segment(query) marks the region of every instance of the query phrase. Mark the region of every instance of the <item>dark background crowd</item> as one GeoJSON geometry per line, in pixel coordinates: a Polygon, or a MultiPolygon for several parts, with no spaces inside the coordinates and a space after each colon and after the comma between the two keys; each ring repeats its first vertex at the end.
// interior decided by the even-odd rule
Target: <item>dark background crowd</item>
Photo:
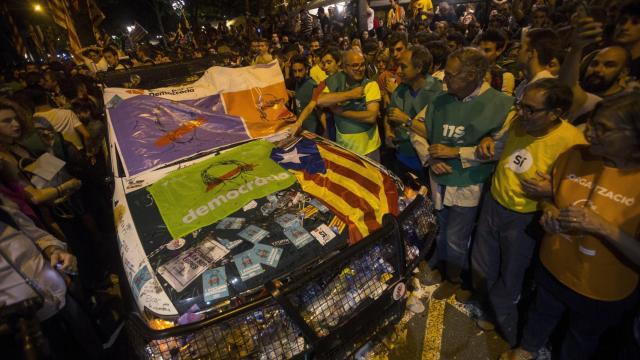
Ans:
{"type": "MultiPolygon", "coordinates": [[[[639,358],[640,324],[638,306],[638,278],[640,222],[640,120],[640,3],[634,1],[542,1],[438,2],[418,0],[400,4],[392,0],[382,6],[359,8],[359,2],[314,9],[283,8],[269,17],[248,17],[228,27],[225,22],[193,29],[182,26],[162,42],[143,39],[116,41],[104,32],[97,44],[83,49],[75,59],[30,63],[4,68],[0,76],[0,245],[5,255],[24,262],[49,296],[37,316],[54,358],[97,358],[121,351],[126,346],[112,340],[124,315],[118,290],[119,270],[109,184],[110,169],[106,147],[102,80],[106,73],[211,58],[221,65],[234,67],[279,62],[290,98],[288,105],[298,117],[298,127],[323,135],[356,152],[381,162],[403,179],[413,173],[429,188],[441,223],[436,248],[425,264],[428,284],[440,284],[433,298],[450,298],[476,306],[478,327],[499,333],[512,348],[502,359],[530,359],[546,347],[559,359],[639,358]],[[64,166],[51,165],[50,155],[64,161],[64,166]],[[46,276],[58,277],[57,281],[43,281],[46,276]],[[42,275],[53,267],[55,275],[42,275]]],[[[23,350],[6,323],[0,329],[4,345],[16,356],[23,350]]]]}

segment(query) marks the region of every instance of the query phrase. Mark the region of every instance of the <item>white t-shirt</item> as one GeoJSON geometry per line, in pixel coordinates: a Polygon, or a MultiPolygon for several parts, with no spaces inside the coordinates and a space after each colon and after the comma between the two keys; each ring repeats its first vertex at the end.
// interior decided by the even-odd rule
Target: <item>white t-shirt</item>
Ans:
{"type": "Polygon", "coordinates": [[[72,110],[54,108],[50,110],[42,112],[38,112],[33,115],[35,117],[40,117],[46,119],[51,124],[55,131],[61,133],[64,139],[74,145],[79,150],[83,150],[83,145],[82,140],[79,134],[76,130],[77,127],[82,125],[82,124],[76,114],[72,110]]]}
{"type": "Polygon", "coordinates": [[[367,30],[372,30],[374,26],[374,11],[372,8],[368,7],[367,8],[366,12],[367,14],[367,30]]]}

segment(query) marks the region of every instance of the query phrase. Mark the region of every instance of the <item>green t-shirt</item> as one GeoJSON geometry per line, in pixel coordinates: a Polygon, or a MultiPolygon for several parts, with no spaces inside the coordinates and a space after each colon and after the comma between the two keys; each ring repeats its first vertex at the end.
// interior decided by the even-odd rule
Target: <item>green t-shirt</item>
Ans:
{"type": "MultiPolygon", "coordinates": [[[[488,88],[485,92],[466,102],[462,102],[454,96],[447,93],[441,94],[434,100],[429,109],[425,121],[429,144],[441,144],[453,147],[468,147],[478,145],[482,138],[498,131],[502,126],[514,102],[514,98],[506,95],[492,88],[488,88]]],[[[483,183],[490,177],[493,171],[494,164],[483,164],[463,169],[460,159],[447,159],[446,161],[453,169],[453,173],[442,175],[432,174],[433,178],[438,184],[450,186],[466,186],[483,183]]]]}
{"type": "MultiPolygon", "coordinates": [[[[415,93],[410,86],[403,83],[399,85],[391,95],[389,109],[393,108],[397,108],[408,115],[413,118],[426,106],[430,104],[442,91],[442,83],[429,75],[427,75],[425,84],[415,93]]],[[[398,124],[392,123],[395,135],[396,152],[405,155],[418,157],[410,141],[408,129],[398,124]]]]}
{"type": "MultiPolygon", "coordinates": [[[[346,111],[362,111],[366,110],[368,102],[380,101],[381,96],[379,87],[377,83],[366,78],[361,81],[356,83],[348,84],[346,74],[341,71],[325,79],[326,86],[322,92],[344,92],[350,90],[359,86],[363,86],[364,92],[364,97],[356,100],[350,100],[339,105],[346,111]]],[[[338,132],[345,134],[351,134],[368,132],[374,125],[360,122],[334,114],[334,119],[338,132]]]]}
{"type": "MultiPolygon", "coordinates": [[[[313,91],[317,86],[317,84],[312,78],[307,78],[301,85],[296,87],[295,92],[296,112],[296,116],[299,116],[300,114],[309,103],[312,99],[313,91]]],[[[302,125],[302,128],[308,131],[312,132],[317,133],[318,129],[318,121],[316,112],[314,110],[307,118],[302,125]]]]}

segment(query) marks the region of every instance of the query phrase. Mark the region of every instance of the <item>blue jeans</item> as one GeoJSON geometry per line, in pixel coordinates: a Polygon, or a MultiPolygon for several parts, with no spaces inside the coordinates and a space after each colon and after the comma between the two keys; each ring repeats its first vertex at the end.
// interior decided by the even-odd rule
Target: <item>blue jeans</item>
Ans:
{"type": "Polygon", "coordinates": [[[444,272],[444,277],[451,282],[461,283],[461,271],[468,268],[468,251],[476,218],[478,207],[444,206],[442,210],[436,212],[439,225],[439,231],[436,240],[436,251],[431,266],[434,262],[440,266],[440,270],[444,272]]]}
{"type": "Polygon", "coordinates": [[[538,222],[538,213],[519,213],[508,209],[500,205],[488,191],[484,197],[482,207],[478,221],[478,226],[471,254],[472,278],[475,290],[479,292],[485,302],[485,310],[489,310],[489,314],[497,324],[505,339],[513,347],[517,343],[518,317],[518,304],[526,271],[530,265],[538,240],[542,235],[538,222]]]}

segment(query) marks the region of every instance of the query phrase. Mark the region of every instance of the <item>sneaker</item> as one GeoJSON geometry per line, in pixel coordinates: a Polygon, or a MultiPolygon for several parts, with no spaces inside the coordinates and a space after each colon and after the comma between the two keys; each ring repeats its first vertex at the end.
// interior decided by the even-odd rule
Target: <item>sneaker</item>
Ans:
{"type": "Polygon", "coordinates": [[[434,269],[429,271],[428,271],[422,281],[424,285],[429,286],[430,286],[442,283],[442,276],[438,269],[434,269]]]}
{"type": "Polygon", "coordinates": [[[487,320],[483,319],[477,319],[476,321],[476,325],[481,329],[484,331],[494,331],[495,329],[495,324],[487,320]]]}
{"type": "Polygon", "coordinates": [[[450,297],[456,293],[460,288],[460,284],[451,282],[447,280],[448,281],[444,281],[433,293],[431,297],[437,300],[444,300],[450,297]]]}

